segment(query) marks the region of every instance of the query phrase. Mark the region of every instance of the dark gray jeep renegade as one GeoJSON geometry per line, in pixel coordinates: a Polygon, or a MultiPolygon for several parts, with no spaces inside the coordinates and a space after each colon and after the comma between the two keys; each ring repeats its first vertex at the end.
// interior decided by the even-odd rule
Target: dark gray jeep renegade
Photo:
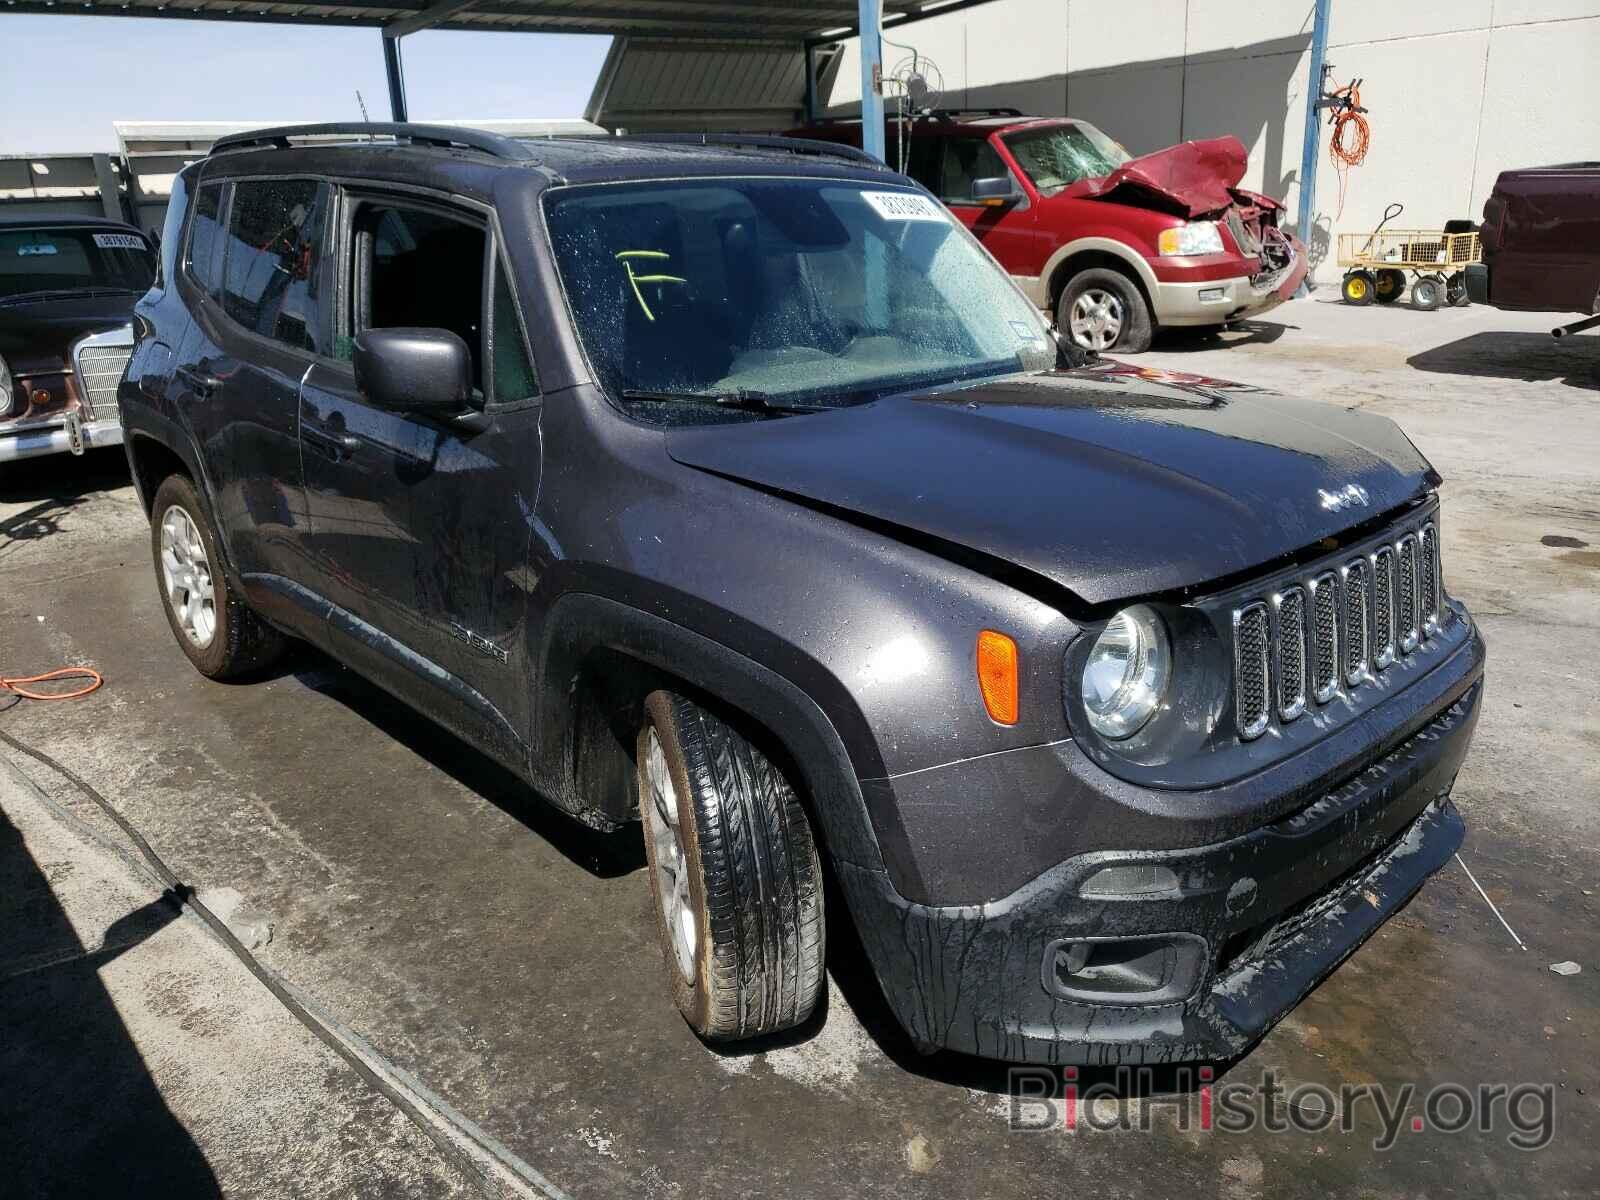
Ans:
{"type": "Polygon", "coordinates": [[[1484,645],[1442,581],[1436,473],[1390,421],[1214,381],[1089,360],[1058,343],[1029,299],[925,190],[846,148],[756,138],[620,139],[523,144],[465,129],[322,125],[230,137],[176,179],[157,282],[137,308],[137,346],[120,393],[127,451],[152,522],[155,571],[176,641],[204,675],[225,679],[261,668],[291,635],[313,643],[494,757],[575,818],[605,830],[641,819],[667,980],[686,1019],[707,1039],[750,1038],[804,1021],[822,990],[826,921],[853,923],[892,1010],[919,1046],[1039,1062],[1221,1060],[1242,1052],[1406,901],[1462,840],[1450,794],[1479,710],[1484,645]],[[824,915],[824,873],[844,903],[824,915]]]}

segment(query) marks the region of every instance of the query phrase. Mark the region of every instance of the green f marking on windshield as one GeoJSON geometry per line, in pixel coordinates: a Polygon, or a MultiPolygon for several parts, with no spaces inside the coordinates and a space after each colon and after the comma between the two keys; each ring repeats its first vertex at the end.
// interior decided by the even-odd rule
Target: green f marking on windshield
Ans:
{"type": "Polygon", "coordinates": [[[623,250],[614,256],[623,263],[634,294],[646,318],[653,322],[656,318],[640,289],[640,284],[687,284],[686,278],[668,274],[640,274],[636,272],[633,259],[667,260],[671,257],[668,253],[654,250],[623,250]]]}

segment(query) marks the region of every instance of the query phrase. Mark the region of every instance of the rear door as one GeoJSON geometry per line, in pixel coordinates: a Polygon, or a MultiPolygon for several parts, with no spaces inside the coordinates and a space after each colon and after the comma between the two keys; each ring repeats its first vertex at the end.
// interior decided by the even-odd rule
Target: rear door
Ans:
{"type": "Polygon", "coordinates": [[[297,574],[306,521],[297,426],[299,382],[328,346],[328,310],[324,300],[330,192],[327,184],[305,179],[274,179],[201,186],[184,263],[192,322],[173,374],[208,475],[215,515],[248,595],[256,598],[275,578],[297,574]]]}
{"type": "Polygon", "coordinates": [[[329,621],[336,652],[371,677],[511,765],[524,765],[527,698],[520,671],[529,533],[540,473],[539,398],[509,280],[497,266],[495,241],[485,214],[443,203],[352,191],[343,199],[338,361],[314,364],[300,391],[300,435],[310,521],[313,587],[330,602],[329,621]],[[348,359],[358,332],[381,327],[435,328],[453,331],[471,347],[483,412],[459,421],[380,409],[360,394],[348,359]]]}

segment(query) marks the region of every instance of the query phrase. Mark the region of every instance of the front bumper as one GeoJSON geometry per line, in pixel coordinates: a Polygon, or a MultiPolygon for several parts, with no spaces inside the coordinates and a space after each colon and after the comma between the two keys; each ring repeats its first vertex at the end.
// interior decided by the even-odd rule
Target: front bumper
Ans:
{"type": "Polygon", "coordinates": [[[1243,275],[1226,278],[1155,283],[1152,298],[1155,319],[1163,326],[1207,326],[1263,314],[1291,298],[1305,277],[1308,266],[1303,246],[1291,237],[1293,257],[1288,265],[1266,277],[1243,275]]]}
{"type": "Polygon", "coordinates": [[[1478,717],[1481,677],[1389,753],[1290,815],[1228,841],[1192,849],[1092,853],[1069,859],[1002,899],[980,905],[937,907],[906,901],[884,874],[841,863],[840,875],[874,968],[897,1018],[917,1042],[1001,1060],[1049,1063],[1147,1063],[1230,1060],[1247,1049],[1417,891],[1459,846],[1465,828],[1448,797],[1478,717]],[[1069,946],[1108,942],[1172,945],[1165,980],[1138,1003],[1118,995],[1086,1001],[1059,972],[1059,954],[1069,946]],[[1160,869],[1171,886],[1121,897],[1084,896],[1086,882],[1109,865],[1160,869]]]}
{"type": "MultiPolygon", "coordinates": [[[[71,435],[63,424],[30,428],[11,432],[0,431],[0,462],[8,462],[51,454],[74,452],[71,435]]],[[[119,419],[96,420],[80,424],[82,448],[91,448],[115,446],[123,444],[123,432],[119,419]]]]}

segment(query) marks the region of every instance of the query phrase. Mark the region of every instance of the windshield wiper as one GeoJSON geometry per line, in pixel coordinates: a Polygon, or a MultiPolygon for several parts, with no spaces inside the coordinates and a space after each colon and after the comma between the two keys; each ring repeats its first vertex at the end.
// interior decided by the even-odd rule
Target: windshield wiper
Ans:
{"type": "Polygon", "coordinates": [[[0,303],[11,303],[24,300],[31,301],[58,298],[86,298],[125,294],[140,294],[137,289],[129,288],[98,286],[79,288],[64,288],[42,289],[0,296],[0,303]]]}
{"type": "Polygon", "coordinates": [[[686,401],[750,411],[785,414],[828,411],[834,406],[783,401],[763,392],[744,389],[736,389],[725,392],[698,393],[663,390],[623,389],[620,394],[624,400],[647,401],[686,401]]]}

